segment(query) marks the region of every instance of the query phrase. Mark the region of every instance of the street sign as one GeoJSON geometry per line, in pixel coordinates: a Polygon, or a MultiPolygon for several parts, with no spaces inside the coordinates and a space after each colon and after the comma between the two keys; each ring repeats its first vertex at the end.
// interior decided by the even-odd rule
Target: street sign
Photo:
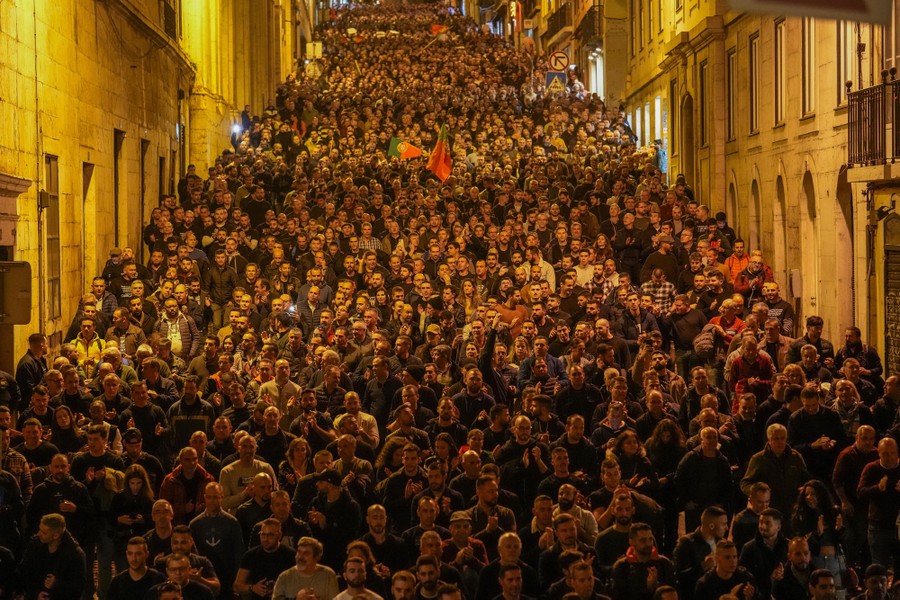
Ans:
{"type": "Polygon", "coordinates": [[[534,29],[534,20],[532,19],[523,19],[522,24],[523,29],[527,30],[534,29]]]}
{"type": "Polygon", "coordinates": [[[567,53],[563,51],[555,51],[550,56],[548,61],[550,70],[559,72],[564,71],[567,69],[570,63],[567,53]]]}
{"type": "Polygon", "coordinates": [[[564,72],[546,72],[546,91],[551,94],[563,93],[566,89],[566,77],[564,72]]]}
{"type": "Polygon", "coordinates": [[[306,57],[311,59],[316,58],[322,58],[322,41],[316,41],[314,42],[307,42],[306,49],[306,57]]]}
{"type": "Polygon", "coordinates": [[[321,75],[321,70],[316,62],[311,62],[306,65],[305,70],[306,76],[312,79],[318,79],[321,75]]]}

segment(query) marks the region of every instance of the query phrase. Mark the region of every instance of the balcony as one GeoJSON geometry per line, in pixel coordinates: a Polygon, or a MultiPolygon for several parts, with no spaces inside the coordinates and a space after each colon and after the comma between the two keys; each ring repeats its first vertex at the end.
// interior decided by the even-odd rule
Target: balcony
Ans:
{"type": "Polygon", "coordinates": [[[571,3],[566,3],[549,16],[547,20],[547,27],[543,34],[544,38],[549,41],[556,37],[556,35],[566,28],[572,29],[573,21],[572,8],[571,3]]]}
{"type": "Polygon", "coordinates": [[[596,4],[590,7],[581,20],[578,25],[575,32],[575,36],[584,46],[598,47],[601,42],[601,14],[600,7],[596,4]]]}
{"type": "Polygon", "coordinates": [[[536,0],[523,0],[522,3],[522,10],[523,18],[531,18],[539,11],[540,7],[540,3],[536,0]]]}
{"type": "Polygon", "coordinates": [[[895,126],[900,118],[900,81],[895,79],[897,69],[893,68],[889,71],[883,71],[881,84],[853,92],[848,92],[848,167],[874,166],[897,162],[900,157],[900,127],[895,126]]]}

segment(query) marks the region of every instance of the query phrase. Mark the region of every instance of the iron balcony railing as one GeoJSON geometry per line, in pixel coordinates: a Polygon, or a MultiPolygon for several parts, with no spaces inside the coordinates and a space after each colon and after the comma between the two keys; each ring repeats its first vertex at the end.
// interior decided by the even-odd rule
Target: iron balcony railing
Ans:
{"type": "Polygon", "coordinates": [[[851,83],[847,82],[848,96],[848,165],[852,167],[877,165],[896,162],[900,157],[900,88],[900,81],[895,79],[897,69],[893,68],[882,72],[882,83],[850,93],[851,83]]]}
{"type": "Polygon", "coordinates": [[[575,37],[585,45],[590,45],[599,44],[601,35],[600,20],[600,7],[595,3],[587,12],[581,20],[576,28],[575,37]]]}
{"type": "Polygon", "coordinates": [[[564,28],[572,26],[572,7],[569,1],[552,14],[548,19],[547,24],[547,28],[544,35],[547,39],[551,39],[564,28]]]}

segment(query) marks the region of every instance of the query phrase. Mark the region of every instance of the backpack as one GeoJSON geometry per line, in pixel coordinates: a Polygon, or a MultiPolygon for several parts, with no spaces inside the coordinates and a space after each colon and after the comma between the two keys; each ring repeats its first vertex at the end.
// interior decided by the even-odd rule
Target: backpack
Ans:
{"type": "Polygon", "coordinates": [[[706,324],[700,332],[694,339],[693,344],[694,353],[700,358],[706,360],[714,358],[715,354],[717,333],[713,324],[706,324]]]}

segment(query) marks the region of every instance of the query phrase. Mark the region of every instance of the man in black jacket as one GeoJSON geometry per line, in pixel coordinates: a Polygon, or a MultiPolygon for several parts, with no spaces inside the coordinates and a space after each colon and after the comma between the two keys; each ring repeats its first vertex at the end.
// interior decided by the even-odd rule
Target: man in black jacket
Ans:
{"type": "Polygon", "coordinates": [[[694,591],[693,600],[717,600],[723,595],[736,592],[737,597],[747,600],[752,600],[759,597],[757,591],[754,578],[745,568],[738,566],[738,559],[737,550],[734,543],[728,540],[723,540],[717,544],[715,552],[715,566],[700,578],[694,591]]]}
{"type": "Polygon", "coordinates": [[[840,416],[833,410],[822,405],[820,392],[812,387],[806,387],[799,393],[804,408],[791,415],[788,426],[788,440],[792,448],[801,454],[810,472],[814,477],[823,481],[828,481],[832,474],[837,457],[841,450],[848,445],[840,416]]]}
{"type": "Polygon", "coordinates": [[[675,572],[672,562],[666,557],[658,554],[653,534],[649,525],[642,523],[636,523],[631,526],[629,537],[630,545],[624,557],[617,560],[612,569],[612,592],[613,600],[651,600],[659,588],[675,585],[675,572]]]}
{"type": "Polygon", "coordinates": [[[758,531],[754,539],[746,543],[740,553],[740,565],[748,570],[754,577],[758,583],[760,598],[771,598],[772,576],[776,570],[787,559],[788,541],[781,532],[782,526],[782,515],[777,509],[769,508],[760,513],[758,531]]]}
{"type": "Polygon", "coordinates": [[[308,521],[314,536],[322,542],[327,542],[321,562],[338,570],[346,557],[346,545],[357,537],[362,519],[359,505],[341,485],[342,479],[338,471],[329,468],[318,474],[316,483],[318,494],[312,503],[308,515],[308,521]]]}
{"type": "Polygon", "coordinates": [[[34,387],[41,383],[48,367],[45,355],[48,349],[46,336],[40,333],[34,333],[29,336],[28,341],[29,349],[18,362],[15,373],[15,377],[20,393],[20,407],[10,407],[14,410],[17,408],[21,410],[27,407],[21,405],[22,402],[26,403],[30,401],[34,387]]]}
{"type": "Polygon", "coordinates": [[[679,597],[688,599],[693,597],[694,588],[700,577],[715,566],[715,559],[711,549],[726,536],[728,528],[728,517],[724,509],[716,506],[711,506],[704,510],[701,516],[701,525],[693,532],[682,537],[676,546],[673,557],[678,580],[679,597]]]}
{"type": "Polygon", "coordinates": [[[91,521],[95,511],[95,505],[85,486],[69,476],[69,461],[64,454],[56,454],[50,462],[48,479],[36,487],[26,510],[26,521],[34,534],[42,516],[52,513],[60,513],[66,518],[66,528],[77,539],[85,533],[84,528],[91,521]]]}
{"type": "Polygon", "coordinates": [[[17,573],[20,591],[24,593],[26,598],[64,598],[76,600],[82,596],[86,582],[86,568],[85,555],[72,536],[67,530],[65,517],[52,511],[40,518],[36,537],[27,548],[17,573]]]}
{"type": "Polygon", "coordinates": [[[500,332],[500,328],[505,326],[501,324],[501,316],[499,312],[495,317],[488,332],[485,344],[479,356],[478,367],[481,371],[484,382],[492,392],[496,404],[511,405],[515,390],[514,386],[510,385],[501,372],[496,369],[499,352],[506,353],[505,345],[497,343],[497,338],[500,332]]]}
{"type": "Polygon", "coordinates": [[[788,559],[786,563],[779,564],[772,575],[773,586],[772,591],[772,597],[776,600],[806,600],[809,596],[809,587],[812,570],[810,563],[811,556],[808,541],[803,537],[796,537],[790,540],[788,548],[788,559]]]}

